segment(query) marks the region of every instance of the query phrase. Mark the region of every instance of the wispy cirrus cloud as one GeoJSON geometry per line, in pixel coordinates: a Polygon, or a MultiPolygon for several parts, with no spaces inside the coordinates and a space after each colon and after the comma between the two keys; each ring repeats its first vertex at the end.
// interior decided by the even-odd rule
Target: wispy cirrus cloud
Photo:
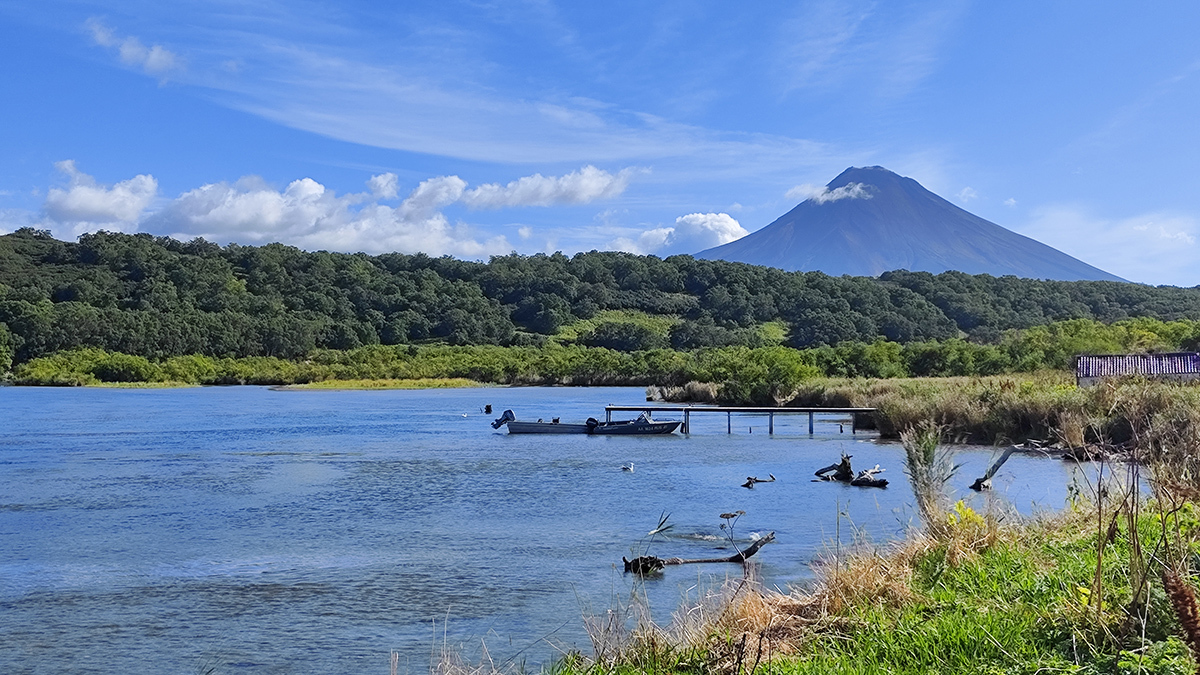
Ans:
{"type": "Polygon", "coordinates": [[[1200,221],[1189,215],[1167,212],[1151,212],[1124,218],[1097,217],[1081,206],[1059,204],[1044,206],[1033,210],[1031,220],[1014,230],[1061,250],[1086,262],[1131,281],[1151,284],[1200,285],[1200,270],[1194,262],[1200,258],[1200,221]]]}
{"type": "MultiPolygon", "coordinates": [[[[445,12],[416,10],[396,14],[401,28],[393,39],[371,33],[366,46],[345,37],[366,35],[357,27],[340,23],[355,13],[314,5],[309,9],[326,11],[327,29],[314,31],[312,17],[290,4],[268,0],[231,9],[218,26],[202,4],[182,2],[177,11],[196,26],[171,34],[186,45],[189,63],[162,45],[147,46],[138,38],[123,35],[99,18],[87,22],[92,41],[115,51],[125,63],[151,75],[200,90],[207,99],[282,125],[355,144],[464,160],[504,164],[574,165],[618,162],[653,167],[658,177],[680,180],[765,176],[799,168],[842,168],[861,157],[825,143],[784,134],[711,128],[693,116],[687,121],[637,108],[645,97],[633,97],[623,106],[619,91],[608,101],[571,77],[565,80],[528,76],[527,67],[513,73],[511,64],[486,48],[496,43],[490,22],[512,23],[515,15],[543,14],[530,8],[507,10],[479,9],[483,18],[446,17],[445,12]]],[[[583,44],[562,42],[554,20],[541,28],[558,37],[551,48],[586,71],[599,66],[583,44]]],[[[524,16],[529,26],[541,26],[546,18],[524,16]]],[[[683,37],[648,30],[660,39],[679,40],[683,37]]],[[[635,71],[645,69],[625,62],[621,67],[635,71]]],[[[696,74],[697,87],[705,81],[700,72],[696,74]]]]}
{"type": "Polygon", "coordinates": [[[806,164],[842,163],[833,147],[815,141],[768,134],[716,131],[643,113],[613,107],[599,108],[585,102],[518,99],[475,88],[455,88],[426,79],[399,66],[384,67],[285,46],[274,49],[270,64],[259,71],[263,76],[224,79],[213,83],[217,97],[230,106],[290,127],[354,143],[474,161],[513,163],[636,162],[675,165],[703,171],[715,169],[737,175],[762,174],[806,164]]]}
{"type": "Polygon", "coordinates": [[[778,46],[777,52],[785,91],[805,89],[866,88],[884,96],[900,96],[908,93],[936,70],[939,56],[946,38],[953,30],[967,7],[963,0],[944,0],[909,9],[868,0],[820,0],[798,5],[793,15],[781,23],[776,38],[778,46]]]}
{"type": "Polygon", "coordinates": [[[165,80],[168,76],[182,67],[182,61],[177,54],[161,45],[152,45],[148,47],[138,38],[133,36],[120,36],[111,28],[96,18],[91,18],[85,24],[95,44],[113,50],[125,65],[142,69],[145,73],[165,80]]]}

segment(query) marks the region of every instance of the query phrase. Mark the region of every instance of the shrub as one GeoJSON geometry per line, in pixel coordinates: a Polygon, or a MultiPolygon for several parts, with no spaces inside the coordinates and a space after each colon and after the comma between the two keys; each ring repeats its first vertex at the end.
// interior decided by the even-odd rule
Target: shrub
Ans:
{"type": "Polygon", "coordinates": [[[625,352],[639,351],[665,348],[669,346],[667,339],[650,328],[641,324],[624,322],[602,322],[589,332],[581,336],[580,343],[590,347],[600,347],[625,352]]]}
{"type": "Polygon", "coordinates": [[[103,382],[153,382],[162,380],[162,372],[159,367],[151,363],[145,357],[115,353],[111,353],[94,364],[91,369],[92,374],[99,380],[103,382]]]}

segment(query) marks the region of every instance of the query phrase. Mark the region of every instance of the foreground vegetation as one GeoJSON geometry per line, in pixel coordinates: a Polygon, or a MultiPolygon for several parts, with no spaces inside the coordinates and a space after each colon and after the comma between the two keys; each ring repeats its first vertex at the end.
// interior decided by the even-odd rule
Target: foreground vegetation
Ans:
{"type": "Polygon", "coordinates": [[[1160,408],[1145,387],[1115,393],[1114,404],[1125,409],[1132,425],[1133,462],[1099,466],[1099,479],[1078,487],[1064,514],[1021,519],[994,499],[982,514],[951,498],[945,487],[955,470],[952,454],[939,445],[945,430],[927,421],[903,432],[906,463],[922,524],[904,543],[876,548],[865,542],[847,555],[832,554],[820,564],[818,581],[810,588],[783,593],[736,581],[701,606],[686,608],[668,629],[624,617],[590,622],[595,652],[589,657],[573,654],[557,666],[558,671],[594,675],[613,673],[796,673],[1195,673],[1200,662],[1200,607],[1196,595],[1200,558],[1200,473],[1196,473],[1200,427],[1160,408]]]}
{"type": "Polygon", "coordinates": [[[1065,516],[1022,523],[1001,523],[995,516],[979,514],[960,504],[950,514],[941,534],[916,533],[908,542],[885,549],[867,548],[825,562],[814,588],[784,594],[735,583],[665,629],[643,622],[628,632],[597,634],[600,659],[569,657],[563,670],[581,673],[922,673],[1160,673],[1194,673],[1197,665],[1186,641],[1194,638],[1195,578],[1190,570],[1177,571],[1177,562],[1149,558],[1150,548],[1162,549],[1163,517],[1184,541],[1183,553],[1196,553],[1196,508],[1165,514],[1155,504],[1140,512],[1133,535],[1128,517],[1106,518],[1098,530],[1095,503],[1078,502],[1065,516]]]}

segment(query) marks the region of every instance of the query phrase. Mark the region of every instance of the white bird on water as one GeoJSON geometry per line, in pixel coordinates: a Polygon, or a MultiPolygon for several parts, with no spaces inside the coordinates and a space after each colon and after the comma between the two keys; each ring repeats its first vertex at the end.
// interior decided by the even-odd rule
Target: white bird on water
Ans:
{"type": "Polygon", "coordinates": [[[632,472],[634,471],[634,466],[633,462],[630,462],[627,466],[622,464],[621,468],[623,471],[632,472]]]}

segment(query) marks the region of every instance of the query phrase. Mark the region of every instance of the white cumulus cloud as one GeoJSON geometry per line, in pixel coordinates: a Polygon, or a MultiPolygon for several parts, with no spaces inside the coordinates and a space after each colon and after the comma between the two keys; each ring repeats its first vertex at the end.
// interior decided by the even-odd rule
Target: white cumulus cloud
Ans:
{"type": "Polygon", "coordinates": [[[181,61],[175,53],[160,45],[152,45],[148,47],[137,38],[132,36],[120,37],[110,28],[97,19],[93,18],[87,21],[85,25],[91,33],[95,44],[114,50],[125,65],[142,69],[147,74],[162,78],[181,67],[181,61]]]}
{"type": "Polygon", "coordinates": [[[537,174],[520,178],[505,185],[495,184],[485,184],[466,192],[463,196],[463,202],[470,207],[478,209],[531,206],[546,206],[566,204],[583,204],[620,195],[626,188],[633,172],[627,168],[614,174],[589,165],[559,177],[547,177],[537,174]]]}
{"type": "MultiPolygon", "coordinates": [[[[393,251],[476,257],[505,253],[512,249],[504,237],[480,237],[470,226],[452,224],[440,210],[460,199],[466,183],[455,176],[431,178],[419,184],[400,205],[393,208],[373,201],[359,206],[370,194],[338,195],[310,178],[297,179],[279,192],[256,178],[245,178],[233,184],[225,183],[208,184],[185,193],[146,223],[149,227],[183,237],[200,236],[218,241],[253,243],[284,242],[304,248],[379,253],[393,251]]],[[[389,181],[371,179],[369,187],[387,194],[389,181]]]]}
{"type": "Polygon", "coordinates": [[[623,237],[612,242],[612,247],[629,252],[643,254],[670,255],[682,253],[693,253],[734,241],[748,234],[738,221],[725,213],[694,213],[678,217],[673,227],[661,227],[643,231],[636,240],[623,237]]]}
{"type": "Polygon", "coordinates": [[[367,185],[370,190],[372,195],[380,199],[392,199],[398,196],[399,192],[399,183],[397,174],[390,172],[373,176],[367,181],[367,185]]]}
{"type": "Polygon", "coordinates": [[[44,215],[55,232],[61,232],[64,228],[74,235],[93,230],[102,229],[125,231],[136,229],[136,223],[155,198],[158,186],[153,176],[142,174],[108,187],[97,183],[93,177],[78,170],[73,160],[66,160],[55,163],[57,169],[71,179],[68,188],[50,188],[43,205],[44,215]]]}
{"type": "MultiPolygon", "coordinates": [[[[68,187],[50,189],[42,207],[42,222],[66,237],[93,230],[144,231],[184,238],[201,237],[215,241],[257,244],[280,242],[304,248],[380,253],[393,251],[478,258],[511,252],[512,248],[505,236],[493,236],[468,224],[453,221],[443,212],[452,205],[494,208],[533,205],[576,204],[614,196],[626,189],[632,170],[612,174],[589,166],[557,178],[534,174],[504,185],[486,184],[472,190],[459,176],[437,176],[420,182],[398,205],[383,204],[401,195],[399,177],[393,173],[378,174],[366,180],[366,191],[340,195],[310,177],[301,178],[280,189],[253,175],[236,181],[209,183],[160,202],[159,208],[148,212],[157,195],[157,183],[151,175],[139,175],[111,186],[100,185],[68,160],[55,165],[71,179],[68,187]]],[[[524,225],[516,231],[522,241],[531,239],[534,228],[524,225]]]]}
{"type": "Polygon", "coordinates": [[[957,193],[957,199],[963,203],[967,203],[979,197],[978,192],[968,185],[957,193]]]}
{"type": "Polygon", "coordinates": [[[872,195],[866,185],[861,183],[849,183],[841,187],[830,190],[828,187],[809,184],[801,184],[792,188],[785,193],[785,198],[790,199],[800,198],[820,204],[846,199],[870,199],[872,195]]]}

